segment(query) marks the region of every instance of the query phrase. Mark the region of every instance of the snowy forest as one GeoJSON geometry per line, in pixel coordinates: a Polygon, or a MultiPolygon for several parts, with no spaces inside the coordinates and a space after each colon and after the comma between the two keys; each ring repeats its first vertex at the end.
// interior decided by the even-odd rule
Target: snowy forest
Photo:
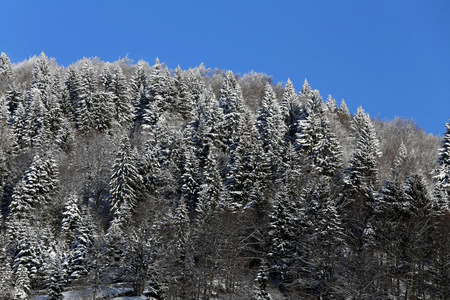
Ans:
{"type": "Polygon", "coordinates": [[[6,53],[0,55],[0,194],[1,206],[0,261],[0,299],[64,299],[69,291],[85,291],[83,299],[112,298],[101,293],[105,287],[121,286],[128,296],[139,296],[143,299],[450,299],[450,123],[443,124],[442,137],[427,134],[413,121],[400,118],[385,120],[370,117],[361,107],[352,115],[343,99],[339,104],[330,94],[326,100],[305,81],[295,88],[293,82],[274,83],[272,77],[261,73],[235,74],[231,71],[207,68],[203,65],[188,70],[170,69],[157,59],[153,65],[143,61],[135,63],[127,58],[110,63],[96,58],[84,58],[65,68],[43,54],[12,64],[6,53]]]}

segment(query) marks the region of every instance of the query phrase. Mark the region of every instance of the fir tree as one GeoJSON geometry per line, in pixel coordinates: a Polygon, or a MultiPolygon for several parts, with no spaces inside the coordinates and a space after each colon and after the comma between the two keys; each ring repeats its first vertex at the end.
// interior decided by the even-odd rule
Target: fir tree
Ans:
{"type": "Polygon", "coordinates": [[[225,132],[225,137],[224,144],[228,147],[233,145],[234,136],[237,131],[239,125],[242,121],[243,114],[244,110],[243,105],[242,92],[240,87],[234,75],[231,71],[227,71],[225,79],[223,85],[220,92],[219,105],[223,112],[225,120],[224,124],[225,132]]]}
{"type": "Polygon", "coordinates": [[[174,100],[174,104],[177,109],[178,113],[182,116],[182,118],[186,120],[190,120],[192,116],[192,113],[194,105],[192,101],[192,98],[189,92],[187,81],[184,77],[183,73],[179,65],[174,71],[174,87],[176,90],[176,96],[174,100]]]}
{"type": "Polygon", "coordinates": [[[437,200],[435,206],[437,206],[437,209],[444,211],[450,207],[450,144],[450,123],[446,123],[446,132],[443,137],[441,142],[442,146],[439,150],[438,167],[435,177],[437,184],[439,193],[437,193],[437,200]]]}
{"type": "Polygon", "coordinates": [[[20,265],[16,273],[15,287],[14,294],[14,299],[29,299],[30,294],[31,290],[30,280],[27,269],[24,266],[20,265]]]}
{"type": "Polygon", "coordinates": [[[110,188],[110,195],[111,210],[113,218],[121,224],[127,223],[130,217],[137,200],[137,193],[142,183],[142,178],[136,167],[136,161],[133,155],[131,147],[128,139],[124,138],[121,143],[119,152],[118,152],[112,169],[112,173],[109,184],[110,188]]]}
{"type": "Polygon", "coordinates": [[[285,126],[275,94],[271,86],[267,82],[265,89],[265,94],[262,102],[262,106],[258,111],[257,121],[255,126],[259,133],[259,139],[265,152],[271,163],[272,175],[275,179],[277,177],[278,169],[281,164],[281,154],[284,148],[284,138],[285,126]]]}
{"type": "Polygon", "coordinates": [[[257,276],[255,280],[256,285],[257,289],[258,289],[256,294],[255,297],[256,300],[271,300],[272,298],[266,289],[267,287],[268,278],[267,273],[267,267],[264,262],[259,269],[258,272],[257,276]]]}
{"type": "Polygon", "coordinates": [[[292,82],[288,78],[288,81],[285,87],[281,104],[281,110],[283,117],[286,131],[285,136],[286,140],[293,144],[295,143],[296,135],[299,131],[298,125],[298,121],[300,118],[302,113],[300,100],[293,86],[292,82]]]}
{"type": "Polygon", "coordinates": [[[114,119],[122,126],[126,127],[131,124],[132,119],[133,115],[133,108],[131,98],[131,93],[122,70],[118,65],[113,70],[113,74],[112,74],[110,91],[113,93],[114,97],[113,101],[115,110],[114,111],[114,119]]]}
{"type": "Polygon", "coordinates": [[[296,143],[301,151],[306,154],[313,170],[318,174],[333,177],[337,174],[341,166],[341,148],[333,132],[329,121],[324,111],[322,99],[318,91],[310,91],[309,85],[305,81],[305,85],[302,90],[302,98],[304,102],[303,115],[299,121],[299,131],[297,135],[296,143]]]}
{"type": "Polygon", "coordinates": [[[378,158],[381,154],[379,148],[379,142],[376,133],[369,115],[362,113],[362,117],[361,132],[359,137],[356,151],[350,161],[349,166],[345,171],[344,181],[355,188],[363,190],[373,190],[373,187],[377,184],[378,168],[378,158]]]}
{"type": "Polygon", "coordinates": [[[231,145],[231,152],[226,169],[226,174],[225,183],[228,196],[227,202],[230,208],[237,209],[245,207],[248,203],[255,184],[259,184],[261,188],[264,187],[266,191],[269,190],[270,174],[270,161],[265,153],[261,143],[258,139],[258,135],[254,126],[246,115],[244,120],[240,125],[236,134],[236,138],[235,143],[231,145]]]}
{"type": "Polygon", "coordinates": [[[11,87],[11,85],[13,81],[13,75],[12,66],[9,58],[3,51],[0,55],[0,97],[4,95],[11,87]]]}
{"type": "Polygon", "coordinates": [[[134,74],[131,80],[130,87],[131,85],[131,92],[132,102],[135,106],[135,118],[138,123],[142,122],[142,118],[144,113],[145,108],[148,106],[150,96],[149,91],[148,76],[147,78],[146,68],[148,68],[148,64],[143,61],[139,61],[135,67],[134,74]]]}

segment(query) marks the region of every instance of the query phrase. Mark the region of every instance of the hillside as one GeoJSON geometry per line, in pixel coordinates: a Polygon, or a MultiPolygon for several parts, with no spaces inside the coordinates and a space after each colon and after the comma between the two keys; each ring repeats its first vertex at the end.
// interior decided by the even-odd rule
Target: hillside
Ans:
{"type": "Polygon", "coordinates": [[[0,192],[2,220],[0,246],[0,295],[5,299],[28,299],[37,294],[46,294],[49,299],[59,299],[78,290],[98,291],[118,284],[135,296],[166,299],[450,299],[450,238],[449,234],[450,122],[442,139],[426,133],[412,121],[398,118],[393,120],[372,119],[361,107],[352,115],[343,100],[339,103],[329,95],[326,101],[305,81],[298,92],[291,81],[275,84],[270,76],[259,73],[240,74],[201,66],[190,70],[169,69],[157,59],[152,66],[142,60],[135,64],[125,58],[112,63],[85,58],[67,67],[60,66],[44,54],[13,65],[3,52],[0,57],[0,192]]]}

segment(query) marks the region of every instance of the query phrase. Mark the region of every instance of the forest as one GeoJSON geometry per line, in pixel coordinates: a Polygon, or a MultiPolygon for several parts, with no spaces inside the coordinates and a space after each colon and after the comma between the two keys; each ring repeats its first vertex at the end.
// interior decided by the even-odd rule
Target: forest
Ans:
{"type": "Polygon", "coordinates": [[[450,299],[450,123],[443,124],[442,137],[427,134],[413,120],[372,118],[361,107],[352,115],[343,99],[340,104],[330,95],[326,100],[305,81],[298,92],[292,82],[274,83],[272,77],[262,73],[235,74],[231,71],[207,68],[203,65],[188,70],[170,69],[157,59],[152,66],[143,60],[136,63],[124,57],[112,63],[86,57],[65,68],[43,53],[14,64],[3,52],[0,57],[0,189],[1,211],[0,256],[0,299],[62,299],[70,291],[90,291],[90,295],[78,299],[112,298],[101,294],[102,287],[126,286],[127,296],[141,296],[148,299],[450,299]]]}

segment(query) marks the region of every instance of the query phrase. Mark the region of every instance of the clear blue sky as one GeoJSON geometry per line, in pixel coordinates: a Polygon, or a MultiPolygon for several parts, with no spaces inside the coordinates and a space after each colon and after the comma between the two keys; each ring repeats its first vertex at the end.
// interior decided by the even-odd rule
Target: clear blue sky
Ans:
{"type": "Polygon", "coordinates": [[[100,0],[80,1],[39,1],[7,0],[2,2],[0,13],[0,50],[6,53],[14,63],[43,52],[65,66],[84,57],[97,57],[106,61],[114,61],[127,55],[136,62],[142,58],[152,64],[157,56],[172,69],[179,64],[183,69],[197,66],[203,61],[206,67],[231,70],[243,74],[252,70],[272,75],[276,82],[285,82],[290,77],[298,91],[306,77],[313,88],[319,89],[325,100],[329,93],[340,102],[343,97],[353,114],[360,105],[373,117],[391,119],[397,116],[414,119],[425,131],[435,134],[442,134],[450,117],[450,1],[446,0],[369,0],[253,1],[238,0],[218,1],[213,0],[107,1],[100,0]]]}

